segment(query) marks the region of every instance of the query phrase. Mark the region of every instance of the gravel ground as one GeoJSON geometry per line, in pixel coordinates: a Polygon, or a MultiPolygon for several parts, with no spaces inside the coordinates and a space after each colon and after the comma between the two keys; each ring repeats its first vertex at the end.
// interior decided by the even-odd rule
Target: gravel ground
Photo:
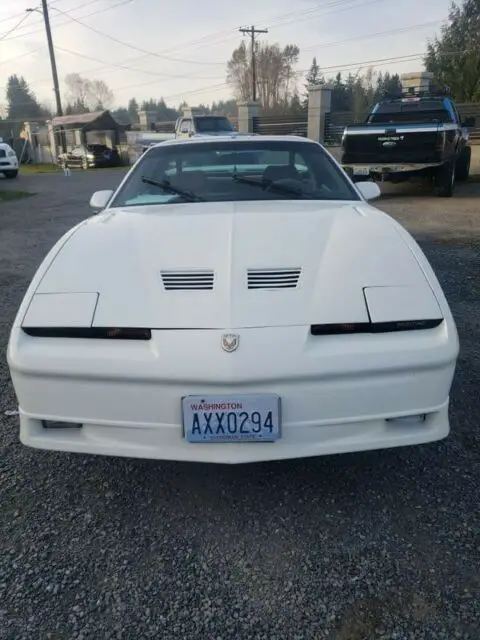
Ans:
{"type": "MultiPolygon", "coordinates": [[[[437,272],[457,320],[462,349],[452,395],[452,436],[439,443],[418,447],[296,461],[232,467],[182,464],[50,453],[27,449],[18,442],[17,417],[4,414],[16,406],[4,357],[0,362],[0,636],[2,640],[86,639],[239,640],[395,640],[476,640],[480,637],[479,500],[480,186],[463,185],[454,199],[437,199],[412,187],[390,189],[378,204],[415,233],[437,272]]],[[[114,187],[122,174],[117,170],[73,174],[71,178],[55,175],[21,177],[14,187],[39,192],[34,198],[0,206],[0,341],[4,350],[11,323],[26,286],[45,253],[62,233],[89,213],[86,202],[94,189],[114,187]]]]}

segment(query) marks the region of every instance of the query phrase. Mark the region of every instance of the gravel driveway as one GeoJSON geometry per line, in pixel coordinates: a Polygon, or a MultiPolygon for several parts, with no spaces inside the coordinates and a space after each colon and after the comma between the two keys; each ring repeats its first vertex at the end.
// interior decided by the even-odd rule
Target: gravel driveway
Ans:
{"type": "MultiPolygon", "coordinates": [[[[5,414],[16,406],[4,357],[0,363],[0,639],[5,640],[142,639],[169,640],[269,640],[478,639],[480,635],[479,472],[480,359],[480,184],[464,185],[453,199],[437,199],[412,187],[391,189],[378,204],[414,232],[435,268],[451,304],[460,331],[461,353],[453,390],[452,435],[440,443],[419,447],[287,462],[231,467],[181,464],[40,452],[19,445],[17,417],[5,414]]],[[[4,352],[11,323],[27,284],[44,255],[62,233],[88,214],[87,200],[94,189],[114,187],[123,173],[119,170],[19,178],[14,187],[39,192],[34,198],[0,205],[0,341],[4,352]]]]}

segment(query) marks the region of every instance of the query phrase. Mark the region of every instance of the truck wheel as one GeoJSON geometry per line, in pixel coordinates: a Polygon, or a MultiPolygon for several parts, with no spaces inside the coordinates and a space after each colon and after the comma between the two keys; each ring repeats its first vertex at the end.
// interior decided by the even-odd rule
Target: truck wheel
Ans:
{"type": "Polygon", "coordinates": [[[442,197],[451,197],[453,194],[455,183],[455,161],[447,161],[438,169],[435,178],[435,191],[437,196],[442,197]]]}
{"type": "Polygon", "coordinates": [[[14,179],[16,178],[18,174],[18,170],[7,170],[9,171],[5,171],[4,174],[5,178],[10,179],[14,179]]]}
{"type": "Polygon", "coordinates": [[[465,147],[462,151],[458,159],[456,167],[456,180],[460,182],[464,182],[468,180],[469,176],[470,167],[471,159],[471,147],[465,147]]]}

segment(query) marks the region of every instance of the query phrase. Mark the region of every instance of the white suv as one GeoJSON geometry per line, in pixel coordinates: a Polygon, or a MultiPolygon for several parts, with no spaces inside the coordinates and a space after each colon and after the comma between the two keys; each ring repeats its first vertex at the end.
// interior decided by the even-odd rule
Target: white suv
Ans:
{"type": "Polygon", "coordinates": [[[19,168],[19,164],[17,156],[15,151],[6,143],[0,141],[0,173],[4,174],[5,178],[12,179],[17,177],[19,168]]]}

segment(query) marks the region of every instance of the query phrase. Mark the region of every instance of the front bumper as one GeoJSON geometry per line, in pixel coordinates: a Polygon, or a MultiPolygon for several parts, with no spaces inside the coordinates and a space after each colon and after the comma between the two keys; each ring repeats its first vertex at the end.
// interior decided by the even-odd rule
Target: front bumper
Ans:
{"type": "Polygon", "coordinates": [[[444,438],[449,432],[448,410],[449,394],[458,353],[458,340],[455,329],[446,322],[435,329],[379,335],[311,336],[308,327],[297,327],[241,330],[241,345],[235,353],[225,353],[220,347],[222,332],[215,330],[183,331],[154,331],[151,341],[138,343],[95,340],[32,338],[16,328],[12,332],[8,353],[8,360],[20,410],[20,438],[25,445],[45,449],[134,457],[226,463],[238,463],[322,455],[424,443],[444,438]],[[282,436],[276,443],[189,443],[182,436],[181,397],[189,394],[232,395],[248,393],[277,393],[282,399],[282,436]],[[70,421],[82,424],[80,429],[47,430],[42,425],[42,420],[70,421]],[[388,419],[426,413],[426,420],[410,423],[392,422],[388,419]]]}
{"type": "Polygon", "coordinates": [[[18,171],[19,166],[17,157],[4,157],[0,158],[0,173],[6,171],[18,171]]]}

